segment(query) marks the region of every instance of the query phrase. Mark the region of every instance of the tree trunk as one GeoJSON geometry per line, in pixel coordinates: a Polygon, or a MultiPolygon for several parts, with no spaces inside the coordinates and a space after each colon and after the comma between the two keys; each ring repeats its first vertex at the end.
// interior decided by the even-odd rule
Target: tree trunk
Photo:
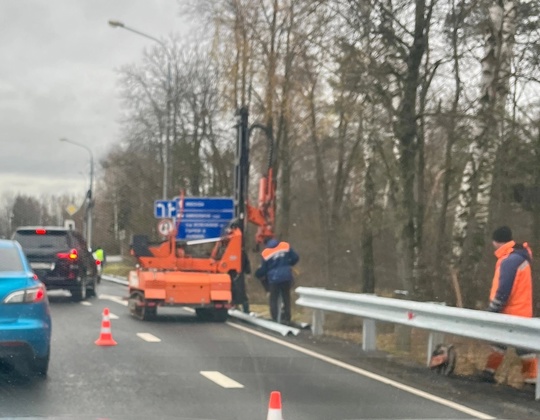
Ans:
{"type": "Polygon", "coordinates": [[[514,1],[500,2],[496,1],[490,9],[489,23],[485,36],[485,54],[481,61],[483,71],[478,124],[474,138],[470,146],[470,158],[465,167],[460,188],[458,205],[455,216],[453,234],[452,265],[451,270],[460,283],[467,286],[469,290],[465,294],[467,307],[473,305],[476,298],[475,294],[480,286],[477,274],[478,264],[483,255],[489,212],[495,158],[497,153],[506,99],[508,91],[512,53],[514,40],[516,12],[514,1]]]}
{"type": "MultiPolygon", "coordinates": [[[[533,197],[537,200],[532,200],[533,206],[532,238],[531,245],[533,250],[536,250],[536,255],[533,255],[533,267],[540,270],[540,264],[536,263],[539,259],[538,254],[538,250],[540,250],[540,206],[539,197],[533,197]]],[[[537,128],[538,131],[536,141],[533,149],[536,162],[533,173],[534,179],[534,183],[533,187],[536,191],[540,191],[540,121],[537,128]]],[[[533,301],[534,305],[533,310],[533,316],[537,317],[540,316],[540,286],[537,281],[533,281],[533,301]]]]}
{"type": "Polygon", "coordinates": [[[415,218],[417,207],[415,189],[415,182],[417,150],[417,98],[420,68],[425,50],[425,35],[428,22],[425,16],[425,0],[416,0],[414,39],[413,44],[410,48],[407,63],[407,71],[404,83],[403,95],[399,110],[395,128],[396,137],[398,138],[400,147],[399,164],[401,187],[401,197],[398,212],[401,225],[398,231],[397,247],[398,251],[398,267],[403,280],[403,287],[415,295],[417,286],[415,276],[415,269],[418,265],[418,250],[416,242],[416,229],[415,218]]]}
{"type": "MultiPolygon", "coordinates": [[[[415,228],[415,243],[417,255],[415,269],[415,276],[418,286],[417,297],[423,300],[434,300],[434,280],[426,268],[427,264],[427,259],[425,254],[423,245],[424,237],[424,226],[426,209],[425,196],[425,173],[426,169],[425,148],[426,116],[425,116],[427,97],[432,81],[435,76],[439,64],[437,63],[430,68],[429,45],[429,38],[426,34],[426,47],[427,52],[424,67],[424,73],[419,100],[419,108],[418,112],[420,116],[417,137],[417,146],[418,156],[416,168],[417,172],[416,177],[416,189],[417,197],[416,201],[415,228]]],[[[426,27],[426,33],[430,30],[426,27]]]]}
{"type": "Polygon", "coordinates": [[[376,195],[374,178],[373,177],[373,163],[374,151],[371,136],[364,142],[363,153],[365,167],[363,179],[363,213],[362,246],[362,293],[375,293],[375,275],[374,248],[373,244],[374,238],[373,215],[376,195]]]}
{"type": "MultiPolygon", "coordinates": [[[[460,28],[457,18],[456,7],[456,0],[452,0],[452,21],[454,25],[452,29],[452,53],[454,80],[455,85],[454,90],[454,97],[448,120],[445,125],[446,129],[446,141],[444,159],[444,169],[443,188],[441,200],[441,209],[438,220],[437,226],[435,264],[435,275],[436,279],[442,279],[447,278],[451,280],[446,270],[446,260],[445,255],[450,250],[446,248],[446,229],[448,213],[450,188],[453,174],[452,148],[456,140],[457,119],[457,115],[462,88],[459,63],[458,32],[460,28]]],[[[440,295],[446,303],[451,300],[450,288],[451,282],[443,282],[439,280],[440,295]]]]}
{"type": "Polygon", "coordinates": [[[309,96],[310,122],[310,139],[314,150],[316,182],[317,184],[317,198],[319,214],[319,223],[323,237],[324,249],[322,250],[323,260],[323,278],[325,282],[329,280],[330,276],[330,249],[331,245],[330,216],[329,218],[330,211],[328,203],[328,195],[322,152],[317,134],[317,126],[315,101],[316,81],[314,81],[309,96]]]}
{"type": "Polygon", "coordinates": [[[290,217],[292,200],[291,187],[291,181],[292,167],[290,141],[288,131],[288,121],[285,120],[280,143],[280,149],[279,153],[281,170],[279,187],[279,191],[281,198],[279,218],[279,235],[286,240],[289,238],[289,231],[291,223],[290,217]]]}
{"type": "Polygon", "coordinates": [[[277,177],[278,167],[281,166],[281,174],[279,188],[281,198],[279,231],[280,235],[283,239],[288,239],[291,222],[290,214],[292,202],[291,185],[292,166],[291,149],[291,145],[289,135],[289,124],[291,116],[290,107],[291,83],[291,77],[294,55],[292,51],[292,44],[291,36],[295,22],[295,14],[294,5],[292,2],[289,7],[289,19],[286,38],[283,88],[282,89],[282,99],[279,112],[278,139],[276,147],[279,151],[280,165],[276,165],[275,169],[277,177]]]}

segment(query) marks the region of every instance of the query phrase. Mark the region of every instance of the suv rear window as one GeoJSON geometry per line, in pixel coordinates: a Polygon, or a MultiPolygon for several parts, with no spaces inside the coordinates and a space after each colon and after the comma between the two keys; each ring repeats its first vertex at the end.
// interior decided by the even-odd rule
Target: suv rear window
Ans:
{"type": "Polygon", "coordinates": [[[13,239],[19,242],[24,249],[39,248],[52,248],[56,249],[65,248],[69,248],[67,232],[61,231],[47,231],[44,233],[39,233],[34,230],[25,230],[23,231],[17,231],[14,236],[13,239]]]}
{"type": "Polygon", "coordinates": [[[24,271],[24,267],[19,252],[16,248],[0,248],[0,272],[19,271],[17,272],[24,271]]]}

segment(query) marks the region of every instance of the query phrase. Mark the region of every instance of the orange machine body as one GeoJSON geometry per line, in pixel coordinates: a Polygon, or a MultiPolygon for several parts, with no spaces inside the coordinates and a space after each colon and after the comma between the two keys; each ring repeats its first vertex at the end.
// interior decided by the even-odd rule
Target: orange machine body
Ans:
{"type": "Polygon", "coordinates": [[[139,300],[133,305],[140,306],[187,306],[196,308],[225,309],[231,307],[232,296],[231,287],[231,277],[241,271],[242,231],[236,228],[230,230],[226,235],[218,240],[214,246],[210,256],[206,258],[199,258],[191,256],[186,252],[187,243],[176,242],[176,228],[170,235],[167,241],[155,246],[148,246],[145,255],[138,255],[132,250],[138,262],[138,268],[130,272],[128,282],[130,298],[139,300]]]}
{"type": "Polygon", "coordinates": [[[177,305],[199,307],[209,307],[219,303],[220,307],[227,306],[231,299],[230,278],[229,274],[174,271],[164,271],[139,269],[130,272],[129,279],[130,292],[143,290],[145,299],[157,301],[163,306],[173,306],[177,305]]]}

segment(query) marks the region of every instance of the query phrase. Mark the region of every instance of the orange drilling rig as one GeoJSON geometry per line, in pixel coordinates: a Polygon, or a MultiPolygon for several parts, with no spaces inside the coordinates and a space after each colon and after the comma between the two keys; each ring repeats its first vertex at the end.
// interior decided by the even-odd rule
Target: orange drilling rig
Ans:
{"type": "Polygon", "coordinates": [[[245,250],[244,233],[247,221],[257,226],[256,241],[258,245],[274,235],[273,231],[275,220],[275,197],[276,185],[273,172],[273,143],[271,130],[259,124],[248,125],[248,109],[244,107],[238,110],[236,128],[237,132],[234,186],[234,218],[227,227],[220,238],[188,241],[178,241],[177,236],[178,227],[182,216],[182,197],[180,200],[179,217],[164,242],[154,245],[149,243],[145,235],[133,235],[131,252],[137,259],[137,268],[130,272],[128,280],[129,294],[128,307],[131,314],[142,320],[147,320],[156,316],[158,307],[169,306],[193,307],[198,317],[203,320],[223,322],[227,319],[229,309],[232,305],[232,283],[236,276],[243,272],[243,254],[245,250]],[[249,171],[250,164],[249,153],[249,140],[253,129],[260,129],[264,131],[268,140],[268,166],[259,183],[258,206],[253,206],[248,203],[249,171]],[[190,252],[191,246],[214,242],[209,256],[197,256],[190,252]]]}

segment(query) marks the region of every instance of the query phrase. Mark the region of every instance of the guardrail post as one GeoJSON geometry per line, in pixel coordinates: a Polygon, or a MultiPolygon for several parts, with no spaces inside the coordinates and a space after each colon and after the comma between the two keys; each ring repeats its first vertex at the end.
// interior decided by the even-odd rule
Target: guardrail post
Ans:
{"type": "Polygon", "coordinates": [[[312,324],[311,328],[313,336],[321,335],[323,334],[324,316],[324,311],[320,309],[314,309],[312,312],[312,324]]]}
{"type": "Polygon", "coordinates": [[[362,338],[362,349],[365,351],[372,351],[376,350],[376,321],[372,319],[363,319],[362,338]]]}
{"type": "Polygon", "coordinates": [[[431,356],[437,344],[442,344],[444,340],[444,334],[439,332],[430,331],[429,334],[428,342],[427,355],[427,359],[426,363],[428,367],[431,359],[431,356]]]}

